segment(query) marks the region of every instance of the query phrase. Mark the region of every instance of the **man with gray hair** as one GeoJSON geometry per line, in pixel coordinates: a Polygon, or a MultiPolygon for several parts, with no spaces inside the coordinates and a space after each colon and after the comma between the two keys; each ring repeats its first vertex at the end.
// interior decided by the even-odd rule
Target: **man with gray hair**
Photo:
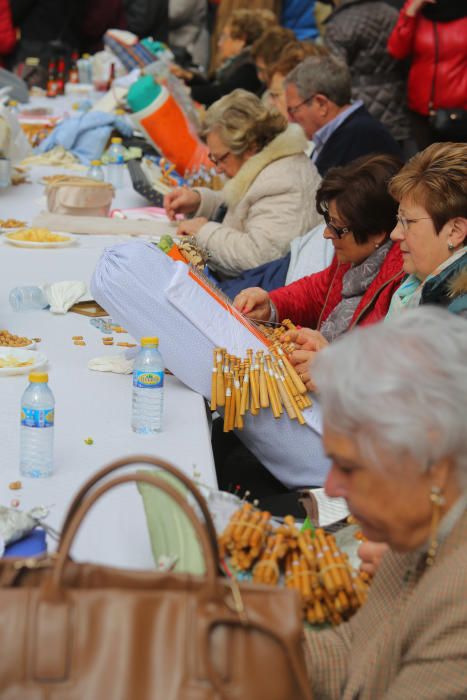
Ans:
{"type": "Polygon", "coordinates": [[[377,153],[391,154],[402,157],[399,146],[384,126],[367,111],[361,100],[351,103],[351,76],[347,65],[333,56],[312,56],[307,58],[288,74],[285,81],[285,90],[289,119],[300,124],[308,137],[314,141],[315,147],[311,157],[321,175],[325,174],[330,167],[344,165],[361,156],[377,153]]]}

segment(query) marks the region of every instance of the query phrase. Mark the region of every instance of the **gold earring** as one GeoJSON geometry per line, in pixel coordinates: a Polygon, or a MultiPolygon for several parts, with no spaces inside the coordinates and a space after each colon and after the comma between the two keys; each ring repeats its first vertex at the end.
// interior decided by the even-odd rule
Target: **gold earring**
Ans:
{"type": "Polygon", "coordinates": [[[436,555],[439,543],[437,538],[439,521],[440,522],[441,508],[445,501],[441,487],[436,486],[432,486],[430,494],[430,499],[433,505],[432,518],[430,528],[430,544],[426,559],[426,566],[432,566],[436,555]]]}
{"type": "Polygon", "coordinates": [[[455,246],[450,242],[448,242],[448,246],[447,246],[449,251],[451,252],[455,250],[455,246]]]}

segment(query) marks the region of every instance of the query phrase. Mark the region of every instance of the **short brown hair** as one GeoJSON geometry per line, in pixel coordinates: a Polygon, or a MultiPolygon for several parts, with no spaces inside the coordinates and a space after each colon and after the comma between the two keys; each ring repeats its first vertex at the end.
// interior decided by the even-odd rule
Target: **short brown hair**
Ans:
{"type": "Polygon", "coordinates": [[[467,218],[467,143],[433,143],[424,150],[412,157],[402,169],[391,181],[389,187],[390,193],[399,203],[404,196],[410,196],[416,202],[424,206],[429,214],[438,233],[449,220],[456,217],[462,217],[467,218]]]}
{"type": "Polygon", "coordinates": [[[254,60],[258,59],[262,59],[267,66],[276,61],[285,45],[295,40],[295,35],[293,31],[279,26],[273,26],[266,30],[253,44],[251,53],[254,60]]]}
{"type": "Polygon", "coordinates": [[[226,24],[233,39],[243,39],[246,46],[251,46],[263,33],[265,26],[265,20],[255,10],[239,9],[232,12],[226,24]]]}
{"type": "Polygon", "coordinates": [[[390,234],[396,224],[397,204],[388,192],[388,182],[399,170],[402,163],[397,157],[389,155],[372,155],[359,158],[347,165],[331,168],[326,174],[317,192],[316,199],[317,210],[321,215],[328,211],[329,203],[335,200],[336,207],[345,224],[352,232],[357,243],[362,244],[366,243],[372,235],[383,233],[390,234]]]}
{"type": "Polygon", "coordinates": [[[328,55],[329,51],[326,47],[314,43],[310,41],[303,41],[301,42],[290,42],[283,48],[276,62],[271,68],[269,72],[271,77],[276,73],[285,77],[291,71],[308,56],[324,55],[328,55]]]}

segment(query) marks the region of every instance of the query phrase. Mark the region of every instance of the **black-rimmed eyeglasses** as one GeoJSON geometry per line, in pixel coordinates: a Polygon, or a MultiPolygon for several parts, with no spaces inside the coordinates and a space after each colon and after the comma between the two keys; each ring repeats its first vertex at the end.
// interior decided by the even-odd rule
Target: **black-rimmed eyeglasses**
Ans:
{"type": "Polygon", "coordinates": [[[339,239],[345,235],[351,233],[351,229],[346,226],[342,227],[338,227],[333,224],[330,217],[329,212],[325,211],[323,215],[324,220],[327,228],[332,232],[333,236],[339,239]]]}
{"type": "Polygon", "coordinates": [[[287,112],[289,116],[294,116],[297,111],[304,105],[312,101],[316,95],[317,94],[314,94],[302,101],[298,104],[294,106],[288,107],[287,108],[287,112]]]}

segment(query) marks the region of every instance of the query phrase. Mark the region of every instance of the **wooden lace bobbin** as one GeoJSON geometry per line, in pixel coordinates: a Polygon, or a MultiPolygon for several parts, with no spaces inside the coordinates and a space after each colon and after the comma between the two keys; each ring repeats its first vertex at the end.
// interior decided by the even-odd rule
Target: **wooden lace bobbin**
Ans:
{"type": "Polygon", "coordinates": [[[261,350],[256,353],[256,361],[259,366],[259,388],[260,404],[261,408],[265,408],[269,407],[270,403],[267,388],[266,378],[265,371],[263,353],[261,350]]]}
{"type": "Polygon", "coordinates": [[[341,623],[343,619],[339,612],[336,610],[333,599],[326,590],[324,590],[323,603],[327,614],[326,616],[332,624],[337,625],[341,623]]]}
{"type": "Polygon", "coordinates": [[[249,370],[250,378],[250,389],[251,399],[250,410],[253,415],[257,415],[259,411],[260,407],[259,390],[259,366],[257,367],[253,358],[253,352],[250,348],[247,353],[250,371],[249,370]]]}
{"type": "MultiPolygon", "coordinates": [[[[288,393],[293,405],[295,411],[300,411],[297,400],[301,395],[288,372],[286,367],[282,359],[277,358],[277,364],[280,371],[284,377],[284,383],[288,393]]],[[[297,414],[298,421],[302,423],[302,421],[297,414]]],[[[303,423],[305,422],[303,418],[303,423]]]]}
{"type": "Polygon", "coordinates": [[[275,343],[272,347],[273,353],[279,356],[283,363],[299,394],[306,394],[307,390],[306,387],[300,378],[288,359],[285,353],[282,349],[279,343],[275,343]]]}
{"type": "Polygon", "coordinates": [[[239,516],[236,520],[236,524],[232,532],[232,539],[238,547],[238,543],[241,541],[245,527],[248,522],[250,518],[252,513],[253,507],[251,503],[245,503],[239,511],[238,510],[239,516]]]}
{"type": "Polygon", "coordinates": [[[326,620],[326,612],[320,600],[314,599],[312,603],[307,609],[307,619],[310,624],[323,624],[326,620]]]}
{"type": "Polygon", "coordinates": [[[217,382],[216,389],[216,402],[218,406],[225,406],[225,398],[224,375],[223,371],[224,355],[224,350],[218,347],[216,355],[216,370],[217,368],[216,377],[217,382]]]}
{"type": "Polygon", "coordinates": [[[301,553],[307,563],[310,573],[310,582],[314,597],[320,598],[323,596],[323,592],[320,580],[318,574],[318,565],[314,549],[311,540],[310,531],[305,531],[304,533],[300,533],[298,539],[298,545],[301,553]]]}
{"type": "Polygon", "coordinates": [[[249,399],[250,375],[250,364],[248,361],[244,363],[244,372],[241,389],[241,398],[240,411],[241,417],[245,415],[248,407],[249,399]]]}
{"type": "Polygon", "coordinates": [[[223,432],[229,432],[230,430],[231,415],[233,407],[232,402],[232,377],[231,372],[227,373],[224,381],[225,391],[225,404],[224,417],[223,432]]]}
{"type": "Polygon", "coordinates": [[[344,586],[344,589],[348,595],[352,595],[354,588],[353,590],[352,580],[349,571],[349,566],[343,557],[342,552],[338,548],[335,539],[332,535],[327,535],[326,540],[334,558],[334,562],[340,566],[340,576],[344,586]]]}
{"type": "Polygon", "coordinates": [[[213,366],[212,371],[211,392],[211,396],[210,407],[211,411],[215,411],[217,407],[217,375],[218,371],[217,366],[217,355],[219,351],[219,348],[215,348],[213,352],[213,366]]]}
{"type": "Polygon", "coordinates": [[[278,389],[281,397],[282,403],[286,411],[289,418],[293,420],[297,418],[297,415],[294,409],[291,398],[286,386],[284,376],[281,371],[276,361],[274,361],[273,366],[277,375],[278,380],[277,383],[278,389]]]}
{"type": "MultiPolygon", "coordinates": [[[[330,574],[334,583],[335,591],[342,590],[345,588],[340,573],[340,567],[336,564],[330,548],[327,542],[325,533],[321,528],[317,528],[315,532],[315,539],[314,544],[318,544],[320,551],[323,556],[320,560],[320,572],[322,576],[324,570],[326,575],[330,574]]],[[[329,592],[332,593],[328,587],[329,592]]]]}
{"type": "Polygon", "coordinates": [[[271,514],[267,511],[261,511],[261,519],[258,524],[258,528],[256,528],[252,535],[250,542],[251,551],[255,556],[259,556],[262,547],[270,530],[270,520],[271,514]]]}
{"type": "Polygon", "coordinates": [[[261,520],[261,511],[252,511],[248,520],[245,524],[244,528],[239,544],[240,547],[245,548],[250,546],[250,542],[252,538],[253,532],[259,530],[259,524],[261,520]]]}
{"type": "Polygon", "coordinates": [[[232,548],[233,544],[233,534],[237,525],[240,520],[242,514],[242,510],[240,509],[233,513],[225,530],[219,539],[220,554],[222,558],[224,558],[227,550],[232,548]]]}
{"type": "Polygon", "coordinates": [[[282,404],[279,393],[278,387],[277,387],[273,370],[270,356],[266,354],[265,359],[266,364],[265,368],[267,387],[272,411],[275,418],[280,418],[282,413],[282,404]]]}
{"type": "Polygon", "coordinates": [[[238,369],[234,369],[234,397],[235,401],[234,422],[234,427],[238,429],[243,429],[243,419],[241,413],[241,393],[240,384],[239,373],[238,369]]]}

